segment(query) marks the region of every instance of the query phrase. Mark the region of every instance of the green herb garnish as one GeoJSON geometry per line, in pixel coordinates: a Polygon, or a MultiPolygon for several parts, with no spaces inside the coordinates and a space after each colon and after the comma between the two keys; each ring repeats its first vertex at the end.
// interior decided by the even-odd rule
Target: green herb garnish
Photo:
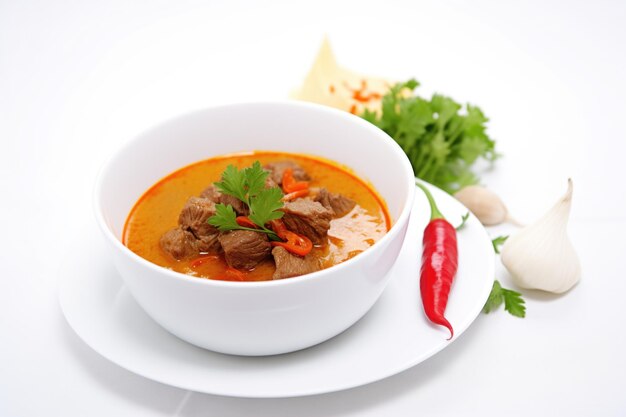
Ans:
{"type": "Polygon", "coordinates": [[[248,205],[250,212],[248,218],[260,228],[255,229],[238,225],[236,212],[231,205],[216,204],[216,214],[208,219],[208,223],[216,227],[221,231],[238,230],[247,230],[265,233],[273,240],[280,240],[276,234],[265,226],[269,221],[281,218],[284,213],[280,210],[283,206],[281,190],[277,187],[265,188],[265,183],[269,173],[263,170],[259,161],[255,161],[253,165],[240,170],[233,165],[229,165],[222,174],[222,180],[215,183],[216,188],[224,194],[231,195],[248,205]]]}
{"type": "Polygon", "coordinates": [[[462,216],[462,221],[460,225],[455,228],[458,231],[462,229],[465,225],[469,217],[469,212],[466,213],[466,214],[462,216]]]}
{"type": "Polygon", "coordinates": [[[485,305],[483,308],[483,312],[487,314],[496,309],[504,302],[504,307],[511,315],[522,318],[525,317],[526,308],[525,306],[525,302],[520,293],[507,289],[502,287],[498,280],[495,280],[491,292],[485,305]]]}
{"type": "Polygon", "coordinates": [[[416,176],[445,190],[451,194],[465,186],[477,183],[479,178],[471,171],[471,167],[480,156],[489,161],[493,161],[499,156],[495,151],[495,143],[486,133],[486,124],[488,120],[478,107],[467,104],[462,114],[463,106],[450,98],[435,93],[430,100],[414,95],[413,91],[420,85],[416,80],[412,79],[407,82],[396,84],[383,96],[381,112],[366,110],[360,116],[379,127],[391,136],[402,148],[407,155],[413,167],[416,176]]]}
{"type": "Polygon", "coordinates": [[[500,247],[505,243],[509,236],[507,235],[503,235],[505,236],[499,236],[493,239],[492,242],[493,247],[496,254],[500,254],[500,247]]]}

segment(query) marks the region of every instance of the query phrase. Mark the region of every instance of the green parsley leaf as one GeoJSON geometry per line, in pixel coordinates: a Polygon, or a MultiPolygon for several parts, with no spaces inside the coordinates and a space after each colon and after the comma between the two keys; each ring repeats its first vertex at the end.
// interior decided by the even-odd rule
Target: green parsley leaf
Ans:
{"type": "Polygon", "coordinates": [[[512,315],[517,317],[524,318],[526,310],[525,302],[520,293],[510,290],[502,288],[502,293],[504,300],[505,310],[509,312],[512,315]]]}
{"type": "Polygon", "coordinates": [[[240,227],[236,221],[236,213],[231,205],[226,205],[219,203],[215,205],[216,213],[208,219],[208,223],[218,228],[219,231],[225,231],[237,229],[240,227]]]}
{"type": "Polygon", "coordinates": [[[265,188],[265,182],[269,173],[262,168],[259,161],[255,161],[252,166],[240,170],[232,165],[227,166],[222,175],[222,181],[214,183],[220,192],[233,196],[249,205],[250,199],[258,194],[265,188]]]}
{"type": "Polygon", "coordinates": [[[247,203],[247,199],[246,174],[245,170],[239,170],[233,165],[228,165],[222,175],[222,181],[214,183],[216,187],[221,193],[233,196],[242,201],[247,203]]]}
{"type": "Polygon", "coordinates": [[[495,280],[493,284],[491,292],[483,308],[483,313],[487,314],[496,309],[503,303],[504,299],[502,293],[502,288],[499,281],[495,280]]]}
{"type": "Polygon", "coordinates": [[[252,166],[247,168],[244,170],[246,191],[249,197],[257,196],[265,187],[265,182],[269,172],[264,170],[261,166],[260,161],[255,161],[252,166]]]}
{"type": "Polygon", "coordinates": [[[498,280],[495,280],[493,284],[491,292],[483,308],[483,312],[487,314],[495,310],[504,303],[504,307],[511,315],[522,318],[525,317],[526,309],[525,302],[520,293],[502,287],[498,280]]]}
{"type": "Polygon", "coordinates": [[[279,188],[274,187],[272,188],[264,189],[258,193],[258,195],[252,200],[250,210],[249,218],[257,225],[262,226],[271,221],[282,217],[284,213],[278,210],[283,207],[282,199],[283,195],[279,188]]]}
{"type": "Polygon", "coordinates": [[[216,204],[216,214],[208,219],[208,223],[216,227],[221,231],[236,230],[251,230],[268,234],[271,240],[280,240],[276,234],[265,226],[270,221],[281,218],[284,213],[280,210],[283,206],[282,198],[284,193],[277,187],[266,188],[265,183],[269,173],[263,169],[259,161],[255,161],[253,165],[240,170],[231,165],[226,168],[222,176],[222,181],[216,183],[216,187],[222,192],[235,197],[248,205],[250,212],[248,218],[260,228],[254,229],[241,226],[236,222],[236,213],[231,205],[216,204]]]}
{"type": "Polygon", "coordinates": [[[500,247],[505,243],[509,236],[507,235],[502,235],[504,236],[499,236],[493,239],[492,242],[493,247],[496,254],[500,254],[500,247]]]}
{"type": "Polygon", "coordinates": [[[395,84],[383,97],[380,112],[365,110],[360,116],[385,131],[397,142],[407,155],[412,165],[416,176],[451,193],[465,186],[477,183],[479,179],[471,170],[473,164],[480,158],[490,161],[496,160],[498,155],[495,151],[495,142],[486,134],[486,124],[489,120],[478,107],[468,104],[463,106],[450,98],[439,94],[434,94],[430,100],[416,95],[413,91],[420,85],[416,80],[412,79],[402,83],[395,84]]]}

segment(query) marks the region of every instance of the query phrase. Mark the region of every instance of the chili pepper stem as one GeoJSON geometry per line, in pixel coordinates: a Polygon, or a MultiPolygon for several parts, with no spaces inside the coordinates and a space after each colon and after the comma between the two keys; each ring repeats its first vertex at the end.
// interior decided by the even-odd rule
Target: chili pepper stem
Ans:
{"type": "Polygon", "coordinates": [[[431,216],[430,220],[439,219],[445,219],[445,218],[439,210],[436,204],[432,195],[428,189],[420,183],[416,182],[416,184],[425,194],[428,200],[430,206],[431,212],[431,216]]]}

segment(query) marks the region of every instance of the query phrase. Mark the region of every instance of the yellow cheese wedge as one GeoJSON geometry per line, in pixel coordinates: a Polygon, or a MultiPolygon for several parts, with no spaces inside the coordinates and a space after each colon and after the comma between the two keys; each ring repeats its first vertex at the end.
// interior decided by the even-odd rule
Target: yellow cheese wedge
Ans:
{"type": "Polygon", "coordinates": [[[309,72],[300,88],[290,96],[295,99],[313,102],[345,110],[357,114],[362,112],[364,108],[377,111],[380,107],[382,97],[388,90],[392,83],[384,79],[363,75],[340,67],[337,63],[329,42],[326,37],[322,43],[317,56],[309,72]]]}

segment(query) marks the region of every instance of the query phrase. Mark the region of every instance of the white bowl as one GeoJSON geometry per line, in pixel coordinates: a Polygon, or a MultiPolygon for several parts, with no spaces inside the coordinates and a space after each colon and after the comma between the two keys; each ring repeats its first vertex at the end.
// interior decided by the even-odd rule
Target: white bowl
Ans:
{"type": "Polygon", "coordinates": [[[179,338],[198,346],[218,352],[241,355],[270,355],[299,350],[322,342],[342,332],[362,317],[378,299],[390,278],[387,273],[395,261],[403,244],[415,190],[413,172],[406,155],[387,134],[365,121],[348,113],[317,105],[294,102],[237,104],[201,110],[172,119],[140,135],[114,154],[101,171],[95,188],[95,208],[97,221],[113,256],[113,261],[134,298],[155,321],[179,338]],[[300,277],[264,282],[230,282],[195,278],[160,267],[138,256],[120,242],[127,215],[140,196],[159,179],[190,163],[223,154],[251,150],[271,150],[315,155],[336,161],[353,169],[361,178],[370,181],[386,202],[393,224],[389,232],[370,248],[352,259],[327,269],[300,277]]]}

